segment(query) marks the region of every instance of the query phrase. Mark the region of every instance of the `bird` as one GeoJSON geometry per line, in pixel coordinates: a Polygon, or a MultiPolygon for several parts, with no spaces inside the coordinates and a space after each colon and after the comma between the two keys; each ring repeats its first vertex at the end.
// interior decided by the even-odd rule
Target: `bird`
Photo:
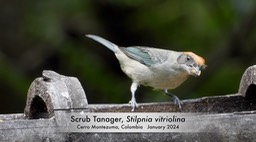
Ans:
{"type": "Polygon", "coordinates": [[[99,36],[91,34],[86,34],[85,36],[96,41],[105,46],[112,51],[113,51],[120,64],[122,71],[133,81],[130,88],[131,94],[131,99],[129,102],[133,112],[138,106],[135,96],[135,92],[140,85],[152,87],[154,89],[159,90],[163,90],[166,95],[171,96],[175,104],[181,109],[182,101],[175,95],[169,93],[169,90],[175,89],[183,83],[190,76],[200,76],[202,70],[206,68],[205,60],[201,57],[192,52],[188,51],[176,51],[170,50],[151,47],[141,46],[136,46],[122,47],[115,44],[99,36]]]}

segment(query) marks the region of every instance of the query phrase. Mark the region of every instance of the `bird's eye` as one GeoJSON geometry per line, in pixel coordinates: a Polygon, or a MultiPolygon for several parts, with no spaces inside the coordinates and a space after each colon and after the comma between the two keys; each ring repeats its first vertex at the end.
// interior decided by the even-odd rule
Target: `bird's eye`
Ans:
{"type": "Polygon", "coordinates": [[[187,61],[190,61],[191,59],[191,57],[189,56],[187,56],[187,61]]]}

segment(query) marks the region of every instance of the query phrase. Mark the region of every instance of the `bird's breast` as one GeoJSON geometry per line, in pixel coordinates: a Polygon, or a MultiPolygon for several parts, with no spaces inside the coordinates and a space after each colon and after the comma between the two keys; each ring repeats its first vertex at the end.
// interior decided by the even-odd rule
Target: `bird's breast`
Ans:
{"type": "Polygon", "coordinates": [[[151,79],[151,80],[144,81],[145,85],[150,86],[156,89],[174,89],[181,85],[188,77],[189,76],[185,73],[179,72],[181,73],[177,73],[173,71],[170,71],[166,73],[157,73],[156,71],[151,79]]]}
{"type": "Polygon", "coordinates": [[[116,54],[116,56],[120,62],[121,68],[125,74],[133,80],[133,82],[137,82],[142,85],[149,86],[156,89],[173,89],[179,86],[188,78],[188,74],[185,72],[181,70],[176,68],[172,68],[172,66],[168,65],[162,65],[154,67],[149,67],[141,63],[130,58],[123,54],[116,54]]]}

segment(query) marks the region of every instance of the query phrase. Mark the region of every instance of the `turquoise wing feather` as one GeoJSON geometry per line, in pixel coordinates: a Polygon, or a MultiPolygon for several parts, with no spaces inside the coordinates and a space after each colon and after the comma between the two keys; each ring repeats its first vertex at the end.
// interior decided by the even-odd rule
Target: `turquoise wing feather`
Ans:
{"type": "Polygon", "coordinates": [[[123,52],[124,53],[129,57],[147,66],[151,66],[158,63],[162,63],[163,61],[163,60],[158,58],[157,56],[153,56],[151,52],[149,51],[153,49],[152,48],[140,47],[141,46],[136,46],[134,47],[128,47],[126,48],[122,47],[120,48],[123,52]]]}

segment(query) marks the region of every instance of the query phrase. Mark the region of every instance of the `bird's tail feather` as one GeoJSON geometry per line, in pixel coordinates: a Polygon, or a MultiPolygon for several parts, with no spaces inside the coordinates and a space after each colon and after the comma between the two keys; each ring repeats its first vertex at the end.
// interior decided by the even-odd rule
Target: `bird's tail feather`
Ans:
{"type": "Polygon", "coordinates": [[[120,51],[119,47],[115,44],[107,40],[95,35],[87,34],[85,36],[94,40],[100,43],[105,46],[111,50],[116,53],[116,52],[120,51]]]}

